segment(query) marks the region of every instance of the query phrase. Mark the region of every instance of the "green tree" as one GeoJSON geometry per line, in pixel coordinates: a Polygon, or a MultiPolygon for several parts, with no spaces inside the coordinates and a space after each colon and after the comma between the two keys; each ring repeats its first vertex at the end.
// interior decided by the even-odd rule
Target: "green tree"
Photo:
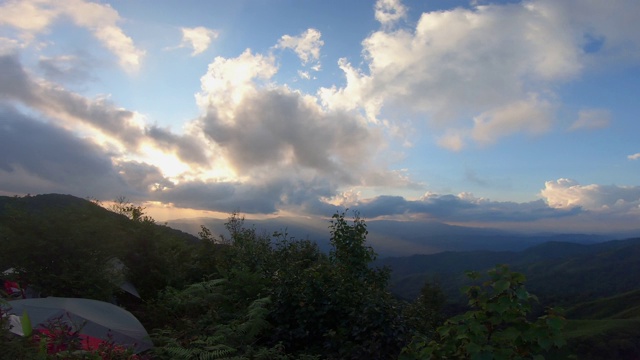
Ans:
{"type": "Polygon", "coordinates": [[[404,343],[405,332],[398,304],[387,290],[388,270],[371,268],[370,263],[377,255],[366,243],[366,222],[356,214],[351,225],[345,218],[344,212],[333,215],[330,230],[332,248],[328,256],[321,254],[317,248],[305,242],[282,242],[276,250],[276,258],[288,260],[280,262],[280,267],[275,274],[272,287],[273,310],[270,319],[274,326],[272,332],[275,341],[281,341],[288,350],[298,353],[316,354],[331,359],[388,359],[396,357],[404,343]]]}
{"type": "MultiPolygon", "coordinates": [[[[562,331],[565,321],[554,309],[547,309],[546,314],[532,321],[527,318],[537,298],[526,290],[524,285],[525,279],[524,275],[510,271],[506,265],[500,265],[488,272],[489,279],[480,286],[476,285],[466,287],[464,290],[469,298],[470,311],[449,319],[439,328],[431,339],[418,338],[404,350],[404,358],[433,359],[544,359],[543,354],[554,347],[564,346],[565,342],[562,336],[562,331]]],[[[480,277],[479,273],[471,272],[467,275],[475,280],[480,277]]]]}
{"type": "Polygon", "coordinates": [[[444,316],[443,312],[445,303],[445,296],[439,284],[426,281],[422,287],[419,296],[410,304],[404,308],[403,315],[407,323],[408,328],[412,331],[417,333],[424,337],[433,337],[437,328],[444,322],[444,316]]]}

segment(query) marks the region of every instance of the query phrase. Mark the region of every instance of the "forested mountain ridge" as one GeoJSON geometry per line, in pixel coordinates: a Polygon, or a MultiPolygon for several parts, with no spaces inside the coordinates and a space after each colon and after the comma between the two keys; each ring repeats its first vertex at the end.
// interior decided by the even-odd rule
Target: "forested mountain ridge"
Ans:
{"type": "Polygon", "coordinates": [[[556,302],[565,297],[574,302],[578,297],[584,301],[610,296],[640,287],[640,237],[592,244],[582,244],[566,242],[548,242],[517,252],[472,251],[466,252],[446,252],[429,255],[419,255],[379,259],[375,264],[388,267],[392,270],[391,283],[392,288],[399,297],[410,299],[418,295],[416,286],[427,280],[434,280],[450,291],[449,295],[455,297],[464,280],[460,274],[466,271],[487,269],[501,263],[510,265],[527,276],[528,287],[540,297],[556,302]]]}
{"type": "Polygon", "coordinates": [[[142,209],[132,205],[121,204],[120,213],[106,209],[94,202],[68,195],[49,194],[23,197],[0,197],[0,269],[14,268],[17,272],[24,271],[23,280],[33,285],[45,295],[72,295],[106,300],[112,296],[115,284],[126,277],[136,286],[142,295],[153,293],[156,286],[162,287],[171,283],[171,268],[187,260],[187,244],[195,244],[199,242],[195,236],[156,223],[151,219],[142,217],[132,222],[133,213],[142,209]],[[119,258],[124,264],[127,271],[114,273],[113,269],[106,265],[112,258],[119,258]],[[175,250],[172,258],[161,257],[160,253],[171,249],[175,250]]]}

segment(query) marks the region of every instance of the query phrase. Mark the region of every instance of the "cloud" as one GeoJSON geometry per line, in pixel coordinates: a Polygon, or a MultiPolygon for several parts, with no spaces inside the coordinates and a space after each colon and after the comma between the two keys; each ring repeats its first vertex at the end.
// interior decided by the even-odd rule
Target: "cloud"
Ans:
{"type": "Polygon", "coordinates": [[[298,74],[299,78],[309,80],[311,79],[309,72],[305,71],[298,70],[298,74]]]}
{"type": "Polygon", "coordinates": [[[202,91],[196,95],[196,99],[199,106],[205,111],[213,108],[227,112],[232,112],[247,95],[256,92],[256,80],[267,80],[277,73],[278,68],[275,64],[275,59],[271,56],[265,56],[258,54],[252,54],[249,48],[236,58],[229,59],[222,57],[216,57],[213,62],[209,64],[207,72],[201,79],[201,85],[202,91]]]}
{"type": "Polygon", "coordinates": [[[146,125],[139,114],[116,106],[105,98],[89,99],[41,79],[34,78],[25,71],[15,55],[0,56],[0,98],[20,103],[41,114],[59,126],[73,132],[83,131],[93,137],[95,141],[102,142],[106,151],[116,156],[125,151],[143,156],[145,148],[152,148],[165,153],[173,154],[185,163],[203,166],[210,163],[205,145],[196,134],[188,133],[181,135],[176,135],[165,129],[146,125]]]}
{"type": "Polygon", "coordinates": [[[565,209],[575,207],[580,207],[588,211],[601,212],[630,212],[628,211],[640,212],[640,186],[625,186],[592,184],[588,185],[581,185],[574,180],[561,178],[555,181],[549,181],[545,182],[545,187],[540,194],[552,208],[561,209],[565,209]]]}
{"type": "Polygon", "coordinates": [[[231,59],[217,58],[210,65],[207,73],[202,79],[202,92],[197,95],[200,106],[204,106],[206,114],[199,120],[198,125],[210,140],[220,147],[238,174],[250,174],[252,170],[261,171],[281,167],[314,171],[323,176],[329,176],[350,183],[358,182],[373,164],[372,159],[384,141],[379,131],[366,125],[358,115],[342,111],[327,111],[318,105],[315,98],[289,89],[272,85],[261,86],[259,80],[268,81],[277,71],[272,59],[246,51],[238,57],[231,59]]]}
{"type": "Polygon", "coordinates": [[[189,47],[193,48],[192,57],[202,53],[207,50],[212,40],[217,38],[220,35],[217,31],[200,26],[193,28],[181,28],[182,36],[183,36],[182,40],[181,47],[189,47]]]}
{"type": "Polygon", "coordinates": [[[640,153],[634,153],[636,154],[629,155],[626,157],[630,160],[636,160],[640,159],[640,153]]]}
{"type": "Polygon", "coordinates": [[[117,163],[116,167],[120,175],[126,182],[129,186],[138,191],[141,196],[145,196],[141,200],[148,201],[147,194],[151,192],[168,189],[174,187],[174,183],[164,177],[161,170],[156,166],[141,162],[135,161],[124,161],[117,163]]]}
{"type": "Polygon", "coordinates": [[[321,40],[321,32],[315,29],[310,28],[300,35],[296,36],[285,35],[278,41],[277,48],[286,49],[292,49],[298,55],[304,66],[311,62],[315,63],[313,69],[318,72],[319,68],[320,51],[325,42],[321,40]]]}
{"type": "MultiPolygon", "coordinates": [[[[217,57],[209,66],[207,72],[201,79],[201,91],[195,96],[202,111],[201,117],[191,124],[191,128],[201,133],[204,146],[222,164],[232,169],[232,175],[225,178],[193,179],[179,180],[174,186],[152,194],[156,199],[201,209],[221,211],[271,212],[321,203],[319,199],[333,197],[339,187],[350,185],[375,186],[405,186],[411,183],[400,174],[386,169],[384,160],[377,157],[387,144],[380,129],[369,124],[357,113],[323,108],[315,97],[272,83],[272,78],[278,71],[273,57],[253,53],[248,49],[235,58],[217,57]]],[[[149,132],[157,142],[173,137],[168,131],[156,128],[149,132]]]]}
{"type": "Polygon", "coordinates": [[[153,199],[167,203],[171,203],[177,206],[203,210],[209,210],[229,213],[236,211],[252,214],[268,214],[275,213],[284,207],[299,204],[322,195],[331,194],[334,190],[328,182],[315,180],[306,181],[298,177],[273,176],[273,177],[253,182],[209,181],[205,182],[197,180],[179,184],[172,188],[151,194],[153,199]]]}
{"type": "Polygon", "coordinates": [[[24,70],[15,55],[0,56],[0,95],[8,99],[20,102],[27,106],[39,111],[44,115],[59,120],[61,126],[73,127],[78,124],[90,125],[121,141],[126,145],[135,147],[143,134],[143,130],[134,123],[134,112],[118,108],[104,99],[89,100],[77,94],[68,91],[54,84],[34,79],[24,70]]]}
{"type": "Polygon", "coordinates": [[[0,125],[0,187],[4,192],[17,193],[41,193],[52,192],[72,194],[83,197],[90,196],[98,198],[114,198],[120,195],[129,195],[134,192],[119,175],[112,165],[111,159],[96,145],[78,138],[63,129],[23,114],[11,107],[0,105],[0,117],[2,121],[0,125]]]}
{"type": "Polygon", "coordinates": [[[464,130],[450,129],[447,133],[443,135],[437,140],[437,144],[442,147],[449,150],[454,151],[459,151],[463,149],[465,144],[464,139],[468,130],[464,130]]]}
{"type": "Polygon", "coordinates": [[[222,148],[238,174],[246,174],[258,169],[272,169],[280,167],[292,167],[312,170],[324,176],[334,177],[345,183],[359,183],[363,169],[371,162],[366,154],[375,154],[375,145],[381,143],[382,139],[377,132],[364,126],[357,117],[343,112],[324,113],[318,106],[298,94],[284,88],[261,91],[246,97],[231,115],[218,111],[211,111],[201,121],[206,135],[222,148]]]}
{"type": "MultiPolygon", "coordinates": [[[[522,203],[493,201],[482,198],[477,198],[467,192],[456,195],[427,193],[421,198],[414,200],[409,200],[400,196],[378,196],[373,198],[357,200],[341,204],[341,206],[357,210],[365,217],[370,218],[389,217],[394,218],[398,217],[412,219],[426,219],[447,222],[528,222],[576,215],[582,210],[578,208],[566,209],[554,209],[541,200],[522,203]]],[[[326,213],[327,209],[321,206],[317,208],[319,214],[326,213]]]]}
{"type": "MultiPolygon", "coordinates": [[[[409,180],[385,167],[386,163],[376,156],[386,143],[380,130],[371,126],[357,113],[328,110],[319,105],[316,98],[270,82],[277,69],[273,57],[253,54],[248,50],[235,58],[215,58],[202,79],[202,90],[196,97],[203,112],[202,116],[186,126],[182,135],[165,128],[145,124],[145,118],[137,113],[117,107],[104,98],[88,99],[26,72],[15,55],[0,56],[0,96],[4,101],[19,104],[49,122],[48,126],[66,131],[65,135],[103,151],[118,184],[108,198],[124,194],[133,199],[173,202],[179,206],[222,211],[273,212],[334,196],[339,186],[350,185],[374,186],[383,185],[405,186],[409,180]],[[172,156],[184,163],[174,163],[172,156]],[[81,133],[86,139],[78,140],[81,133]],[[220,171],[229,168],[231,172],[220,171]]],[[[18,162],[13,171],[32,171],[18,162]]],[[[105,190],[90,195],[99,197],[105,190]]]]}
{"type": "Polygon", "coordinates": [[[146,128],[146,134],[149,138],[154,140],[154,146],[163,149],[166,153],[169,150],[177,155],[180,160],[193,165],[199,165],[204,166],[210,164],[210,160],[206,152],[206,144],[199,139],[195,134],[190,134],[178,135],[173,133],[169,130],[154,126],[150,126],[146,128]]]}
{"type": "MultiPolygon", "coordinates": [[[[562,103],[555,91],[557,85],[577,78],[600,62],[638,60],[640,52],[640,39],[632,34],[640,32],[640,17],[632,0],[622,1],[607,5],[591,2],[535,0],[515,3],[484,5],[423,13],[414,27],[391,29],[384,26],[362,41],[366,69],[358,69],[342,58],[338,64],[345,74],[346,86],[323,88],[318,92],[325,106],[334,109],[361,109],[371,122],[379,121],[385,108],[400,107],[427,121],[442,146],[459,151],[469,142],[491,144],[503,137],[524,132],[538,134],[548,130],[556,117],[555,111],[562,103]],[[588,46],[596,38],[602,45],[595,51],[588,46]],[[615,19],[622,19],[618,27],[615,19]]],[[[377,7],[389,6],[398,2],[378,2],[377,7]]]]}
{"type": "Polygon", "coordinates": [[[31,42],[40,33],[44,32],[50,28],[57,19],[68,18],[76,25],[90,31],[103,45],[117,56],[122,67],[128,70],[138,70],[145,52],[136,47],[131,38],[127,36],[117,24],[121,20],[117,11],[107,5],[79,0],[58,1],[52,0],[22,0],[18,1],[9,1],[0,6],[0,25],[10,26],[21,32],[22,39],[27,42],[31,42]]]}
{"type": "Polygon", "coordinates": [[[579,112],[578,119],[573,123],[569,129],[571,131],[584,129],[587,130],[603,128],[608,126],[611,121],[611,114],[609,110],[603,109],[589,109],[587,110],[583,110],[579,112]]]}
{"type": "Polygon", "coordinates": [[[62,82],[80,83],[94,79],[90,72],[90,64],[85,58],[73,55],[62,55],[64,56],[50,57],[42,56],[38,61],[38,66],[43,72],[45,77],[50,80],[62,82]]]}
{"type": "Polygon", "coordinates": [[[401,19],[406,18],[407,9],[401,2],[400,0],[378,0],[375,5],[375,18],[383,25],[389,25],[394,23],[401,19]]]}
{"type": "Polygon", "coordinates": [[[498,138],[520,132],[539,134],[544,132],[550,127],[552,120],[552,112],[553,106],[549,103],[545,101],[540,101],[534,97],[533,98],[514,102],[502,107],[493,109],[483,113],[474,118],[474,125],[471,134],[474,140],[481,144],[490,144],[498,140],[498,138]]]}

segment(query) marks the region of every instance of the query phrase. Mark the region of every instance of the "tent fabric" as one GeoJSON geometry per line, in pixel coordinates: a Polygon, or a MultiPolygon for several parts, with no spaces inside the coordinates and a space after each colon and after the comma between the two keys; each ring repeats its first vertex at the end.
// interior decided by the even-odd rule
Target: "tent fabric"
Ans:
{"type": "Polygon", "coordinates": [[[105,302],[89,299],[48,297],[42,298],[27,299],[8,301],[9,307],[5,312],[20,316],[26,310],[35,329],[48,321],[59,317],[70,325],[81,329],[80,334],[105,340],[113,340],[116,344],[133,347],[135,352],[141,352],[151,348],[153,344],[150,340],[147,332],[135,316],[129,312],[115,305],[105,302]]]}
{"type": "MultiPolygon", "coordinates": [[[[142,298],[141,297],[134,285],[130,281],[119,279],[121,280],[113,279],[112,278],[112,282],[118,286],[124,291],[138,298],[142,298]]],[[[125,273],[126,267],[122,261],[118,257],[114,257],[107,261],[108,263],[116,273],[123,274],[125,273]]]]}

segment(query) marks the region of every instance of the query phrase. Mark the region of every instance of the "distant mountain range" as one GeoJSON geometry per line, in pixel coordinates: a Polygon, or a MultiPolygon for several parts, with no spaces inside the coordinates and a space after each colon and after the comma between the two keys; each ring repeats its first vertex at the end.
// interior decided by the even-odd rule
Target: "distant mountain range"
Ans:
{"type": "MultiPolygon", "coordinates": [[[[432,221],[425,222],[417,221],[367,220],[369,233],[368,242],[381,257],[396,256],[406,256],[414,254],[431,254],[447,251],[464,251],[479,250],[502,251],[519,251],[548,241],[557,241],[587,244],[622,238],[619,234],[604,235],[600,234],[565,234],[553,233],[527,234],[496,229],[458,226],[432,221]]],[[[299,239],[309,239],[315,241],[326,251],[329,247],[329,219],[294,217],[278,217],[264,220],[246,220],[245,225],[255,227],[257,231],[271,235],[274,231],[282,232],[286,231],[289,235],[299,239]]],[[[224,219],[202,218],[168,220],[169,226],[195,235],[203,224],[215,234],[225,234],[224,219]]]]}
{"type": "Polygon", "coordinates": [[[498,264],[509,264],[514,270],[524,273],[528,278],[527,287],[546,301],[555,303],[587,301],[618,294],[640,288],[640,237],[624,240],[617,240],[588,244],[553,241],[540,244],[521,251],[485,251],[444,252],[428,255],[416,255],[404,257],[391,257],[378,260],[375,265],[389,267],[392,271],[391,279],[392,291],[402,298],[411,299],[416,297],[425,281],[438,282],[450,298],[456,301],[463,299],[459,290],[467,281],[463,274],[467,271],[484,271],[498,264]]]}

